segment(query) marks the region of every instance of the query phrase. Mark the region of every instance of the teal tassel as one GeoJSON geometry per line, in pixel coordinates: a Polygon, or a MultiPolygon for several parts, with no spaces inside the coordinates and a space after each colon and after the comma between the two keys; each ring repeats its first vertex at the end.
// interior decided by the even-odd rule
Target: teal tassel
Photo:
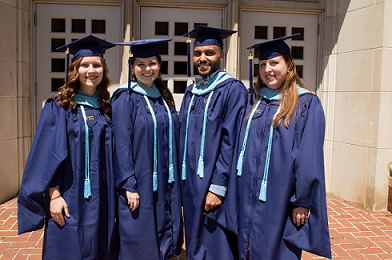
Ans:
{"type": "Polygon", "coordinates": [[[186,158],[187,146],[188,128],[190,114],[191,106],[192,106],[195,95],[192,95],[187,112],[186,130],[185,135],[184,153],[183,154],[182,171],[182,180],[186,180],[186,158]]]}
{"type": "Polygon", "coordinates": [[[267,182],[263,180],[261,186],[260,192],[259,199],[260,200],[264,202],[266,201],[267,184],[267,182]]]}
{"type": "Polygon", "coordinates": [[[197,175],[201,178],[205,177],[204,176],[204,161],[202,157],[200,157],[199,160],[198,164],[197,175]]]}
{"type": "Polygon", "coordinates": [[[85,179],[84,186],[84,198],[87,199],[91,197],[91,183],[90,179],[85,179]]]}
{"type": "Polygon", "coordinates": [[[174,169],[173,164],[170,164],[169,167],[169,178],[168,182],[171,183],[174,181],[174,169]]]}
{"type": "Polygon", "coordinates": [[[153,191],[157,191],[158,187],[157,174],[155,171],[153,174],[153,191]]]}
{"type": "Polygon", "coordinates": [[[237,165],[237,176],[241,176],[242,175],[243,159],[244,155],[241,151],[241,153],[238,160],[237,165]]]}
{"type": "Polygon", "coordinates": [[[187,163],[183,162],[182,167],[182,180],[186,180],[186,164],[187,163]]]}

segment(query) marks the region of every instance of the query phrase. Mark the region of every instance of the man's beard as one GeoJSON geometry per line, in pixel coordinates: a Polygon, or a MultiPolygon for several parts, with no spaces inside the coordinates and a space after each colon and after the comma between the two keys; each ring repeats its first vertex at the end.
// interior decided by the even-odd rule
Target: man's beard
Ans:
{"type": "Polygon", "coordinates": [[[220,63],[218,62],[211,64],[213,63],[207,62],[201,62],[203,63],[198,63],[196,64],[198,71],[199,75],[203,77],[206,77],[212,74],[217,71],[220,67],[220,63]],[[199,64],[205,64],[210,66],[210,70],[206,72],[200,72],[199,68],[199,64]]]}

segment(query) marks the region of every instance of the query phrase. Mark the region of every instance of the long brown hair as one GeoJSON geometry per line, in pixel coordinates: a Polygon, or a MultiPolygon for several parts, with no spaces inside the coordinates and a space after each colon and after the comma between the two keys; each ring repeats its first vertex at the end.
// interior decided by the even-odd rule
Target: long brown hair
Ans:
{"type": "MultiPolygon", "coordinates": [[[[161,76],[161,72],[159,68],[159,72],[157,77],[154,81],[154,83],[157,88],[164,99],[170,108],[175,106],[175,104],[173,96],[171,92],[168,88],[166,84],[164,82],[161,76]]],[[[160,55],[156,55],[159,67],[161,67],[162,60],[160,55]]],[[[132,81],[137,82],[137,80],[135,75],[132,71],[131,79],[132,81]]],[[[131,65],[134,66],[135,60],[136,59],[132,59],[132,61],[131,65]]]]}
{"type": "MultiPolygon", "coordinates": [[[[80,57],[71,64],[69,70],[69,75],[68,82],[67,86],[63,85],[63,86],[59,88],[59,92],[56,94],[55,101],[59,101],[59,105],[73,109],[76,107],[76,103],[74,100],[74,96],[78,93],[80,89],[80,85],[79,76],[78,70],[83,57],[80,57]]],[[[106,62],[101,56],[100,58],[103,68],[103,72],[104,70],[102,81],[98,84],[97,89],[99,93],[98,101],[102,108],[105,113],[109,113],[108,112],[111,107],[109,100],[110,94],[108,88],[111,82],[110,78],[108,76],[108,68],[106,62]]]]}
{"type": "MultiPolygon", "coordinates": [[[[299,98],[297,90],[297,84],[304,88],[305,88],[300,79],[297,73],[295,64],[293,59],[291,55],[282,55],[287,67],[288,71],[286,78],[279,90],[282,97],[280,101],[280,111],[277,115],[274,120],[274,128],[278,128],[283,121],[286,128],[289,128],[290,120],[294,113],[298,98],[299,98]]],[[[254,88],[254,92],[256,96],[256,99],[258,99],[261,88],[265,87],[265,85],[262,81],[259,73],[258,75],[257,82],[254,88]]]]}

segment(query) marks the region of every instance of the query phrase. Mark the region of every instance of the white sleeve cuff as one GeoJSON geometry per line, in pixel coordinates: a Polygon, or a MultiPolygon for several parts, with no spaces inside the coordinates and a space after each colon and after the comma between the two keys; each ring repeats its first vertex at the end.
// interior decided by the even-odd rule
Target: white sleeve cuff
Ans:
{"type": "Polygon", "coordinates": [[[226,196],[227,188],[227,187],[214,184],[211,184],[209,188],[209,191],[216,194],[221,196],[224,197],[226,196]]]}

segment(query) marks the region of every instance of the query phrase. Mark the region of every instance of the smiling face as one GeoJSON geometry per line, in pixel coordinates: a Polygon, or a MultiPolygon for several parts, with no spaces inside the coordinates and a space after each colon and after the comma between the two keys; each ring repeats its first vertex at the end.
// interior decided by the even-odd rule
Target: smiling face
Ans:
{"type": "Polygon", "coordinates": [[[102,63],[101,57],[95,56],[90,57],[83,57],[79,65],[78,71],[80,84],[80,89],[87,94],[92,96],[96,93],[97,87],[101,82],[103,78],[104,71],[102,63]]]}
{"type": "Polygon", "coordinates": [[[287,65],[282,55],[271,59],[259,61],[259,74],[261,79],[267,87],[271,88],[272,89],[280,89],[286,79],[288,71],[287,65]]]}
{"type": "Polygon", "coordinates": [[[142,58],[138,57],[133,59],[132,71],[135,75],[137,82],[150,87],[153,85],[154,80],[158,77],[160,68],[159,62],[157,56],[152,56],[154,57],[142,58]]]}
{"type": "Polygon", "coordinates": [[[223,60],[224,56],[224,53],[220,47],[216,45],[210,45],[206,46],[196,46],[194,49],[194,66],[197,67],[200,76],[205,77],[206,77],[212,74],[220,68],[220,65],[223,60]]]}

